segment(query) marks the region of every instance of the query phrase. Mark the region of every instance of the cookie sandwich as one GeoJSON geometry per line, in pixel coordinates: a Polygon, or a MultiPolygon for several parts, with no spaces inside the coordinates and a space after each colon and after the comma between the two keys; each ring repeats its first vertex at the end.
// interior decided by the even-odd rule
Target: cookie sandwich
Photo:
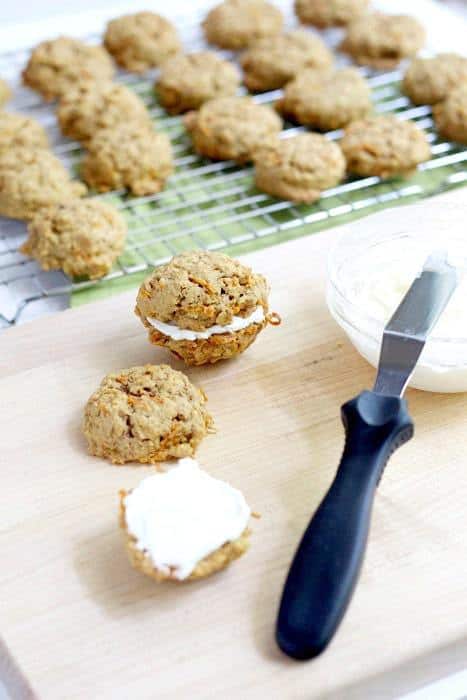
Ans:
{"type": "Polygon", "coordinates": [[[165,347],[189,365],[203,365],[234,357],[248,348],[268,323],[275,325],[281,321],[276,314],[269,314],[268,299],[269,288],[266,279],[238,261],[220,253],[203,251],[192,251],[175,256],[170,262],[155,269],[153,273],[141,286],[138,293],[135,311],[149,332],[149,339],[152,344],[165,347]]]}

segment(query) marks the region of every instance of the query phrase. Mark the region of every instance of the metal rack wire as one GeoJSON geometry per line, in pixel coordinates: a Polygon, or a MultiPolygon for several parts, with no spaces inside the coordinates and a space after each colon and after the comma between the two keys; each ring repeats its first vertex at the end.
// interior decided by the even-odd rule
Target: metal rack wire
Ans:
{"type": "MultiPolygon", "coordinates": [[[[240,167],[231,162],[209,162],[194,154],[180,117],[169,117],[156,102],[152,88],[153,76],[137,77],[122,73],[117,78],[130,86],[144,99],[159,129],[167,131],[172,141],[176,160],[176,170],[163,193],[145,197],[131,197],[123,191],[101,195],[121,209],[128,222],[129,232],[127,248],[113,271],[104,279],[96,282],[71,280],[62,273],[41,271],[37,264],[21,255],[18,250],[26,235],[25,224],[0,218],[0,328],[28,319],[30,307],[36,305],[35,315],[42,312],[43,302],[47,300],[47,310],[53,309],[53,300],[88,287],[147,270],[169,259],[173,254],[189,248],[228,249],[232,253],[254,240],[266,245],[294,235],[302,235],[341,221],[352,212],[370,210],[374,205],[389,204],[415,196],[427,196],[467,181],[467,149],[439,139],[434,131],[430,107],[413,107],[399,89],[400,71],[377,74],[366,73],[373,92],[376,109],[380,112],[396,112],[401,119],[412,119],[426,131],[432,147],[432,159],[421,166],[415,178],[382,182],[376,177],[347,179],[344,183],[323,193],[320,201],[310,206],[273,199],[253,188],[251,167],[240,167]]],[[[13,107],[39,120],[47,129],[56,154],[73,170],[77,168],[81,155],[80,144],[63,139],[58,130],[52,108],[30,92],[19,88],[13,107]]],[[[0,75],[16,80],[27,59],[27,50],[0,55],[0,75]]],[[[185,34],[185,44],[191,51],[203,45],[194,24],[185,34]]],[[[280,90],[257,96],[260,102],[272,103],[280,96],[280,90]]],[[[287,137],[304,129],[286,123],[283,136],[287,137]]],[[[340,131],[329,133],[330,138],[339,139],[340,131]]],[[[87,40],[98,40],[96,35],[87,40]]]]}

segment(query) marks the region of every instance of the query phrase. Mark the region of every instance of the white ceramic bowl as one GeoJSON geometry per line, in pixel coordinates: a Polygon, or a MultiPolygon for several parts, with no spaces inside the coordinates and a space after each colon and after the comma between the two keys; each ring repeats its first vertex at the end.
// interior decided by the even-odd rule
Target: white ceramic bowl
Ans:
{"type": "MultiPolygon", "coordinates": [[[[399,227],[388,232],[388,227],[374,226],[368,234],[357,227],[348,230],[330,255],[328,271],[327,300],[330,312],[362,356],[376,368],[378,362],[384,325],[387,319],[373,313],[375,309],[358,298],[355,288],[359,280],[364,280],[365,275],[371,275],[381,282],[384,291],[384,275],[390,276],[394,270],[413,266],[414,277],[430,253],[442,248],[457,259],[465,259],[467,255],[467,232],[459,230],[458,226],[442,232],[442,236],[428,232],[421,225],[416,232],[403,230],[399,227]]],[[[453,331],[451,322],[449,335],[439,333],[435,328],[425,347],[410,383],[413,388],[435,392],[467,392],[467,296],[461,309],[453,331]]]]}

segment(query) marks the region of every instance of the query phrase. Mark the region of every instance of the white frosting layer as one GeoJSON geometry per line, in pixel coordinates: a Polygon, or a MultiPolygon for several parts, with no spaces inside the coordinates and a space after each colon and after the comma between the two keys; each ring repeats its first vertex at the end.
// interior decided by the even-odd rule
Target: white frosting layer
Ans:
{"type": "Polygon", "coordinates": [[[245,318],[238,316],[234,316],[231,323],[224,325],[214,325],[203,331],[195,331],[186,329],[182,329],[175,325],[163,322],[148,316],[147,320],[151,325],[165,335],[169,336],[174,340],[185,340],[192,341],[200,339],[206,339],[215,334],[233,333],[256,323],[262,323],[265,317],[263,308],[259,305],[251,315],[245,318]]]}
{"type": "Polygon", "coordinates": [[[214,478],[200,468],[195,459],[180,459],[177,466],[164,473],[158,473],[143,480],[125,499],[125,513],[128,532],[136,538],[138,548],[148,554],[157,570],[172,575],[181,580],[189,576],[199,561],[226,543],[237,539],[245,529],[250,515],[250,510],[241,492],[222,481],[214,478]]]}

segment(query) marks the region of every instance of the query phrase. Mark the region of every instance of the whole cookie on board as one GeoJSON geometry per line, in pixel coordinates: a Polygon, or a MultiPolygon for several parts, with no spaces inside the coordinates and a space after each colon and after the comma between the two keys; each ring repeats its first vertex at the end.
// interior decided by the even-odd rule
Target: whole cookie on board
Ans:
{"type": "Polygon", "coordinates": [[[168,58],[181,50],[181,45],[176,29],[167,19],[153,12],[144,11],[139,13],[125,15],[112,20],[108,23],[104,37],[104,45],[119,65],[128,70],[139,73],[161,64],[168,58]]]}
{"type": "Polygon", "coordinates": [[[7,82],[4,80],[0,78],[0,106],[1,106],[7,102],[11,97],[11,91],[9,86],[7,82]]]}
{"type": "Polygon", "coordinates": [[[199,154],[215,160],[234,160],[240,163],[245,163],[252,159],[253,152],[259,146],[263,144],[265,140],[281,131],[282,125],[281,119],[269,106],[257,104],[249,97],[226,97],[212,100],[204,104],[198,112],[191,112],[186,115],[184,121],[186,128],[191,134],[194,148],[199,154]]]}
{"type": "Polygon", "coordinates": [[[192,251],[175,256],[170,262],[155,269],[141,286],[138,293],[135,311],[149,332],[149,342],[166,348],[190,365],[202,365],[233,357],[244,351],[255,339],[268,322],[275,323],[276,319],[268,314],[268,287],[266,279],[238,261],[220,253],[201,251],[192,251]]]}
{"type": "Polygon", "coordinates": [[[89,81],[78,84],[75,88],[71,88],[60,100],[57,112],[57,117],[62,133],[70,138],[85,142],[101,129],[115,127],[122,123],[139,122],[144,125],[150,124],[149,114],[142,100],[131,90],[123,85],[107,81],[89,81]]]}
{"type": "Polygon", "coordinates": [[[410,121],[401,121],[394,115],[373,117],[350,124],[346,129],[340,144],[347,161],[347,167],[349,171],[362,176],[373,176],[388,177],[409,174],[415,170],[418,164],[428,160],[431,154],[430,147],[425,134],[416,124],[410,121]]]}
{"type": "Polygon", "coordinates": [[[203,23],[205,37],[209,43],[227,49],[237,50],[247,47],[260,38],[274,36],[281,32],[284,20],[281,11],[272,4],[264,0],[223,0],[225,1],[211,9],[203,23]]]}
{"type": "Polygon", "coordinates": [[[322,28],[347,25],[363,14],[366,11],[369,4],[369,0],[295,0],[295,12],[300,21],[305,24],[310,24],[322,28]]]}
{"type": "Polygon", "coordinates": [[[84,413],[83,431],[88,443],[89,452],[93,455],[105,458],[116,464],[129,462],[150,463],[192,456],[212,424],[212,419],[205,407],[206,395],[191,383],[185,375],[166,365],[148,365],[129,368],[106,376],[87,402],[84,413]]]}
{"type": "Polygon", "coordinates": [[[425,42],[425,31],[422,25],[414,17],[406,15],[392,15],[377,12],[365,15],[351,23],[348,27],[346,35],[341,45],[341,49],[349,54],[357,63],[370,66],[379,69],[389,69],[394,67],[403,59],[414,56],[423,46],[425,42]]]}
{"type": "Polygon", "coordinates": [[[21,147],[25,147],[30,149],[47,148],[49,144],[46,133],[42,126],[35,120],[21,114],[0,111],[0,153],[8,148],[21,147]]]}
{"type": "Polygon", "coordinates": [[[159,78],[155,86],[160,102],[170,114],[178,114],[193,109],[198,109],[204,102],[217,97],[234,95],[237,91],[240,81],[239,73],[234,65],[209,51],[187,54],[179,54],[167,60],[162,67],[159,78]]]}
{"type": "Polygon", "coordinates": [[[167,472],[159,472],[145,479],[130,492],[122,491],[120,495],[120,525],[124,533],[126,550],[133,567],[158,582],[167,581],[183,582],[204,578],[223,569],[246,552],[249,546],[250,533],[247,526],[250,514],[250,510],[242,494],[227,483],[212,477],[199,467],[195,460],[185,458],[167,472]]]}
{"type": "Polygon", "coordinates": [[[12,147],[0,153],[0,214],[9,217],[19,219],[31,219],[39,209],[57,203],[66,201],[73,198],[83,196],[86,192],[86,187],[81,183],[71,180],[68,172],[59,160],[47,149],[38,149],[32,150],[27,147],[12,147]]]}
{"type": "Polygon", "coordinates": [[[127,188],[135,195],[140,196],[156,193],[164,188],[166,180],[173,171],[172,149],[169,139],[165,134],[156,132],[151,126],[146,127],[130,121],[111,128],[99,130],[87,143],[87,152],[82,161],[81,170],[85,181],[96,190],[102,192],[116,189],[127,188]]]}
{"type": "Polygon", "coordinates": [[[461,85],[451,92],[446,99],[433,107],[433,113],[436,126],[440,134],[446,138],[462,143],[467,144],[467,85],[461,85]]]}
{"type": "Polygon", "coordinates": [[[110,57],[102,47],[89,45],[79,40],[63,36],[56,39],[43,42],[36,47],[32,52],[26,67],[22,74],[24,84],[41,94],[45,100],[51,100],[65,94],[70,88],[74,88],[76,84],[84,80],[98,80],[111,79],[114,73],[114,68],[110,57]]]}
{"type": "Polygon", "coordinates": [[[91,199],[80,200],[76,199],[40,210],[28,225],[29,237],[21,248],[21,252],[35,258],[44,270],[61,269],[72,278],[84,276],[94,279],[101,277],[109,272],[118,256],[123,252],[127,230],[126,222],[114,207],[102,201],[91,199]]]}
{"type": "Polygon", "coordinates": [[[259,39],[248,49],[242,54],[240,62],[244,72],[244,83],[250,91],[258,92],[276,89],[281,87],[295,77],[297,73],[306,68],[329,68],[333,62],[333,54],[319,37],[303,30],[296,30],[280,35],[259,39]]]}
{"type": "Polygon", "coordinates": [[[403,91],[411,100],[415,104],[434,104],[443,100],[458,86],[462,84],[467,85],[467,58],[454,53],[442,53],[432,58],[415,58],[405,73],[402,86],[403,91]]]}
{"type": "Polygon", "coordinates": [[[323,131],[338,129],[357,119],[362,118],[372,111],[371,91],[367,82],[355,68],[345,68],[340,70],[330,71],[321,71],[309,69],[302,71],[291,82],[286,85],[282,99],[277,104],[277,108],[287,118],[323,131]]]}
{"type": "Polygon", "coordinates": [[[284,139],[277,138],[276,142],[261,149],[255,154],[255,184],[261,190],[273,196],[301,203],[311,203],[319,199],[321,192],[339,183],[344,178],[346,165],[344,157],[339,146],[320,134],[308,133],[284,139]]]}

